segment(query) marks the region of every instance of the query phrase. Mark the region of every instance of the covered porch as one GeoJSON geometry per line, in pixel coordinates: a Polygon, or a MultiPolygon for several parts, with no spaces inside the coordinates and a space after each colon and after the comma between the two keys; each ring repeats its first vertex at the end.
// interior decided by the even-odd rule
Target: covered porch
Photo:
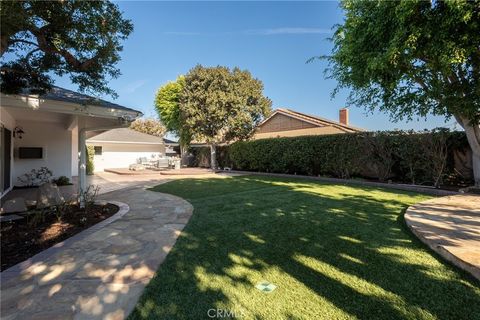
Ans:
{"type": "Polygon", "coordinates": [[[75,181],[76,193],[80,195],[80,190],[84,190],[86,185],[86,150],[85,143],[86,139],[106,130],[127,126],[136,118],[141,115],[141,112],[61,88],[56,87],[49,93],[42,96],[28,95],[2,95],[0,107],[0,126],[1,130],[0,143],[0,156],[1,160],[0,177],[0,196],[3,202],[6,195],[15,187],[20,188],[28,186],[29,182],[21,178],[27,173],[45,167],[52,172],[51,178],[67,177],[70,181],[75,181]]]}

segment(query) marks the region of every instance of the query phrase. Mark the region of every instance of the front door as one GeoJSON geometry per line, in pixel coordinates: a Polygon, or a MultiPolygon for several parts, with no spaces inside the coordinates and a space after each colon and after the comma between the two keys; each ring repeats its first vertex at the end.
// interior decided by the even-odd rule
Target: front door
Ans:
{"type": "Polygon", "coordinates": [[[2,127],[1,130],[1,159],[1,181],[1,190],[2,192],[6,190],[10,187],[11,163],[11,131],[7,129],[2,127]]]}

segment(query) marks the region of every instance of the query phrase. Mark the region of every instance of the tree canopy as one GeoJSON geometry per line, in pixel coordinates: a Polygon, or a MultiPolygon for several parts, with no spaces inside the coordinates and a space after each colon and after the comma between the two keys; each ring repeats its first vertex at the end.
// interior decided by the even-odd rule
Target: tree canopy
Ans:
{"type": "Polygon", "coordinates": [[[186,127],[182,124],[180,116],[180,98],[185,86],[185,80],[183,76],[179,76],[176,81],[169,82],[161,87],[159,89],[156,94],[154,104],[160,119],[165,126],[167,131],[174,133],[179,137],[179,141],[182,146],[188,146],[191,138],[186,127]]]}
{"type": "Polygon", "coordinates": [[[332,39],[334,46],[332,54],[325,58],[331,63],[326,76],[338,80],[338,86],[334,94],[340,89],[345,88],[351,89],[348,104],[362,106],[370,110],[380,110],[389,113],[393,120],[410,119],[431,114],[449,117],[453,116],[465,130],[472,149],[476,184],[480,183],[480,2],[463,0],[457,1],[365,1],[345,0],[340,3],[346,17],[344,23],[337,26],[332,39]]]}
{"type": "Polygon", "coordinates": [[[0,5],[1,32],[0,53],[2,58],[1,77],[1,91],[7,93],[19,93],[23,88],[35,89],[39,94],[51,88],[52,82],[51,74],[62,76],[68,74],[72,82],[78,85],[80,91],[95,93],[104,93],[116,96],[115,92],[108,86],[108,79],[118,77],[120,73],[116,65],[119,60],[122,49],[121,41],[127,38],[134,28],[129,19],[124,19],[117,5],[107,1],[2,1],[0,5]]]}
{"type": "Polygon", "coordinates": [[[145,119],[138,119],[134,121],[130,124],[130,128],[136,131],[144,133],[155,136],[162,137],[165,135],[166,129],[164,125],[159,121],[155,119],[149,118],[145,119]]]}
{"type": "Polygon", "coordinates": [[[210,145],[212,150],[212,168],[216,168],[215,153],[215,146],[220,143],[250,137],[254,129],[261,120],[271,112],[271,100],[263,95],[263,84],[260,80],[253,78],[249,71],[236,68],[232,70],[226,67],[204,67],[198,64],[185,75],[185,85],[180,102],[180,116],[183,124],[189,131],[194,139],[204,141],[210,145]]]}
{"type": "Polygon", "coordinates": [[[249,137],[256,126],[271,110],[271,100],[263,95],[263,84],[260,80],[253,78],[249,71],[236,68],[232,70],[226,67],[205,67],[198,65],[189,71],[185,78],[185,88],[181,97],[181,115],[185,124],[189,128],[196,139],[203,139],[207,142],[212,143],[228,142],[234,139],[244,139],[249,137]]]}

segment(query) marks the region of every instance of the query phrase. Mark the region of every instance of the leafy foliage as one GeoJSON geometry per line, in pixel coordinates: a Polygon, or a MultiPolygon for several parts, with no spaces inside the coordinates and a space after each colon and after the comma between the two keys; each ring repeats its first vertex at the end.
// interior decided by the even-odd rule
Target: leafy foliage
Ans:
{"type": "Polygon", "coordinates": [[[263,85],[261,81],[252,77],[250,72],[236,68],[232,70],[222,66],[208,68],[198,65],[189,71],[185,78],[185,87],[181,96],[180,106],[182,122],[192,134],[194,139],[204,140],[210,144],[216,144],[237,139],[244,139],[249,137],[258,123],[271,111],[271,100],[263,96],[263,85]]]}
{"type": "Polygon", "coordinates": [[[480,1],[459,0],[433,1],[369,1],[343,0],[341,4],[346,16],[343,24],[337,26],[332,39],[334,46],[332,55],[325,57],[331,66],[326,71],[328,77],[337,80],[338,85],[333,95],[343,88],[352,89],[347,104],[361,106],[371,111],[378,110],[388,112],[393,120],[412,119],[430,114],[454,117],[465,130],[472,152],[473,167],[476,187],[480,186],[480,1]]]}
{"type": "MultiPolygon", "coordinates": [[[[439,186],[443,184],[461,184],[468,183],[471,175],[463,176],[455,170],[454,157],[456,153],[464,153],[469,150],[465,135],[461,132],[449,132],[442,129],[429,132],[398,131],[372,132],[318,136],[309,136],[289,138],[278,138],[236,142],[229,146],[218,148],[219,166],[242,170],[294,174],[319,175],[343,178],[363,177],[383,181],[392,180],[403,182],[439,186]]],[[[195,150],[197,159],[194,164],[205,163],[206,150],[195,150]]]]}
{"type": "Polygon", "coordinates": [[[134,121],[131,123],[130,128],[136,131],[140,132],[159,137],[163,137],[165,135],[166,129],[164,125],[159,121],[155,119],[149,118],[147,119],[138,119],[134,121]]]}
{"type": "Polygon", "coordinates": [[[89,175],[93,175],[94,173],[94,156],[95,152],[94,147],[93,145],[87,145],[86,148],[86,174],[89,175]]]}
{"type": "Polygon", "coordinates": [[[58,187],[59,186],[71,185],[70,179],[68,177],[64,176],[61,176],[51,182],[55,183],[58,187]]]}
{"type": "Polygon", "coordinates": [[[120,73],[115,66],[121,58],[119,54],[122,50],[121,41],[126,39],[133,30],[132,22],[123,18],[117,5],[108,1],[2,1],[0,7],[1,33],[1,52],[2,60],[1,75],[1,92],[17,93],[26,88],[34,88],[37,93],[44,92],[50,88],[53,82],[51,77],[52,73],[60,76],[68,74],[72,82],[78,85],[80,90],[115,95],[114,91],[108,87],[108,79],[119,77],[120,73]]]}
{"type": "Polygon", "coordinates": [[[253,78],[250,72],[237,68],[231,69],[219,66],[210,68],[197,65],[185,77],[185,86],[180,99],[180,117],[182,125],[191,135],[193,139],[207,143],[211,150],[211,168],[215,170],[217,166],[216,155],[216,146],[223,142],[246,139],[251,136],[255,128],[263,118],[269,114],[271,109],[271,100],[263,96],[263,84],[260,80],[253,78]]]}
{"type": "Polygon", "coordinates": [[[179,76],[175,82],[169,82],[161,87],[159,89],[156,94],[154,104],[160,119],[166,128],[166,130],[175,134],[179,137],[179,141],[183,146],[187,146],[190,144],[191,136],[188,131],[184,126],[180,117],[180,98],[185,86],[185,80],[183,76],[179,76]]]}
{"type": "Polygon", "coordinates": [[[328,71],[329,76],[337,80],[340,88],[347,87],[353,89],[350,96],[350,103],[389,112],[394,119],[412,118],[414,116],[425,116],[429,113],[448,116],[462,115],[478,125],[480,118],[480,48],[480,7],[478,1],[360,1],[344,0],[341,5],[345,12],[346,18],[344,24],[338,26],[333,37],[334,48],[331,56],[327,57],[331,67],[328,71]]]}

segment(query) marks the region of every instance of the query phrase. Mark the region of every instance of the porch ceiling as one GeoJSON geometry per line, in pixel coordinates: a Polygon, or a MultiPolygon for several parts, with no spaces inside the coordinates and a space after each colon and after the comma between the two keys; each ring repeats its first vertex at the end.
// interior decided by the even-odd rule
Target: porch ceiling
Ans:
{"type": "Polygon", "coordinates": [[[6,112],[12,116],[16,121],[32,121],[45,122],[60,123],[64,123],[68,122],[71,117],[71,115],[58,113],[39,110],[25,109],[18,108],[12,107],[3,107],[6,112]]]}
{"type": "MultiPolygon", "coordinates": [[[[106,126],[114,126],[119,124],[118,119],[114,118],[107,118],[84,115],[76,115],[47,111],[36,109],[30,109],[14,107],[6,107],[2,106],[1,108],[7,112],[16,122],[31,121],[37,122],[56,123],[65,124],[65,128],[71,129],[78,124],[80,124],[80,128],[99,127],[106,126]]],[[[94,133],[93,136],[99,133],[94,133]]]]}

